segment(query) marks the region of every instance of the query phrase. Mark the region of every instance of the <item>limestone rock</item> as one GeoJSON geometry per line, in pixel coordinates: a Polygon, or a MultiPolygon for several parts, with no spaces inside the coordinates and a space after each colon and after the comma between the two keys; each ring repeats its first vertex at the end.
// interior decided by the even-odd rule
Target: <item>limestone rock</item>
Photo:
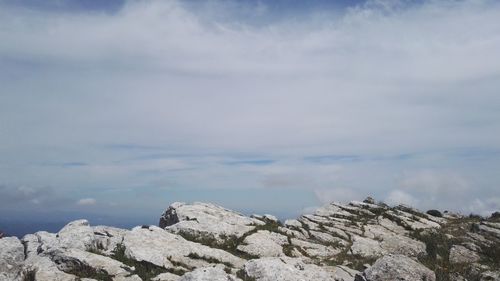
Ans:
{"type": "Polygon", "coordinates": [[[191,272],[184,274],[178,281],[240,281],[242,280],[233,275],[226,273],[223,266],[215,266],[211,267],[205,267],[196,269],[191,272]]]}
{"type": "Polygon", "coordinates": [[[359,236],[353,236],[353,243],[350,249],[350,254],[356,256],[360,256],[366,258],[370,258],[379,257],[386,253],[382,248],[379,241],[359,236]]]}
{"type": "Polygon", "coordinates": [[[256,281],[304,281],[308,280],[329,281],[334,281],[333,275],[329,272],[316,265],[304,263],[301,259],[295,258],[286,258],[282,257],[280,258],[262,258],[248,261],[244,267],[244,274],[256,281]]]}
{"type": "Polygon", "coordinates": [[[29,257],[25,262],[25,272],[29,272],[35,276],[34,280],[41,281],[76,281],[77,277],[71,274],[66,273],[60,270],[54,262],[47,256],[42,256],[34,255],[29,257]]]}
{"type": "Polygon", "coordinates": [[[265,230],[259,230],[259,231],[248,236],[244,238],[243,244],[239,245],[237,249],[248,254],[252,256],[265,257],[271,257],[284,256],[282,246],[288,244],[288,238],[284,235],[269,231],[265,230]]]}
{"type": "Polygon", "coordinates": [[[244,260],[220,249],[216,249],[197,243],[189,241],[178,235],[170,233],[158,227],[152,226],[148,228],[137,227],[126,233],[123,242],[126,256],[138,261],[145,261],[161,267],[170,268],[175,268],[175,264],[183,264],[185,269],[207,266],[214,262],[229,264],[236,268],[243,267],[244,260]]]}
{"type": "Polygon", "coordinates": [[[59,247],[68,248],[74,248],[84,250],[94,247],[94,243],[95,239],[93,229],[89,226],[89,222],[83,219],[70,222],[59,231],[56,236],[58,245],[59,247]]]}
{"type": "Polygon", "coordinates": [[[449,261],[453,264],[466,263],[468,264],[476,262],[480,260],[480,259],[479,255],[475,252],[470,250],[463,246],[459,245],[455,245],[450,249],[449,261]]]}
{"type": "Polygon", "coordinates": [[[434,272],[412,259],[402,255],[388,255],[379,259],[370,267],[364,271],[362,275],[357,275],[355,281],[383,281],[394,280],[417,281],[435,281],[436,279],[434,272]]]}
{"type": "Polygon", "coordinates": [[[24,248],[19,239],[15,237],[5,237],[0,240],[0,281],[8,281],[21,280],[22,270],[22,264],[25,258],[24,253],[24,248]]]}
{"type": "Polygon", "coordinates": [[[75,248],[64,251],[56,251],[50,255],[52,255],[52,259],[58,266],[61,271],[68,272],[78,272],[90,268],[96,272],[101,272],[111,277],[116,281],[140,281],[141,279],[136,275],[130,273],[134,270],[124,264],[109,257],[104,256],[88,252],[75,248]]]}
{"type": "Polygon", "coordinates": [[[298,247],[303,251],[307,253],[308,256],[313,257],[332,257],[340,253],[342,251],[338,248],[335,248],[331,246],[328,246],[320,244],[294,238],[291,239],[291,244],[298,247]]]}
{"type": "Polygon", "coordinates": [[[264,225],[265,223],[260,220],[244,216],[238,213],[213,204],[202,203],[186,204],[177,202],[172,204],[161,216],[159,226],[170,232],[183,235],[183,236],[195,241],[209,240],[218,245],[223,245],[227,239],[232,237],[236,238],[240,238],[246,233],[253,230],[256,225],[264,225]]]}

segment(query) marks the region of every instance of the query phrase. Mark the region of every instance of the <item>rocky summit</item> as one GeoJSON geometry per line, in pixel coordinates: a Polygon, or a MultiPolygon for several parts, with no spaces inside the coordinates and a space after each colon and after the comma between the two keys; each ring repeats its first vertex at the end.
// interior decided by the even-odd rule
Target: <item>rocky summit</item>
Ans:
{"type": "Polygon", "coordinates": [[[368,197],[364,202],[353,201],[347,204],[332,203],[318,209],[312,214],[282,222],[270,214],[246,216],[213,204],[203,203],[186,204],[177,202],[170,205],[159,219],[159,226],[139,226],[129,230],[105,226],[92,226],[85,220],[77,220],[69,223],[57,233],[39,232],[27,235],[22,238],[6,237],[0,239],[0,280],[11,281],[88,281],[92,280],[137,281],[143,280],[166,281],[311,281],[375,281],[392,280],[419,281],[450,280],[500,280],[500,217],[497,213],[488,218],[456,214],[431,210],[425,213],[407,206],[389,207],[368,197]]]}

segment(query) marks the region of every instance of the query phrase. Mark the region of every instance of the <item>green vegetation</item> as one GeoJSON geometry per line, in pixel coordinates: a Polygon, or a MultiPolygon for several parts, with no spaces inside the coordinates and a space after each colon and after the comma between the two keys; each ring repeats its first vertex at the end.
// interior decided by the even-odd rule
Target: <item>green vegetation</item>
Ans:
{"type": "Polygon", "coordinates": [[[238,238],[237,236],[233,235],[228,236],[224,235],[220,235],[220,240],[224,241],[223,245],[214,236],[204,235],[196,235],[182,232],[178,234],[187,240],[199,243],[208,246],[212,248],[216,248],[221,249],[241,258],[246,259],[254,259],[259,257],[241,251],[237,249],[238,245],[242,244],[246,237],[259,231],[260,230],[265,230],[280,233],[279,228],[282,224],[279,222],[272,222],[268,221],[265,225],[255,225],[254,229],[246,233],[242,236],[238,238]]]}
{"type": "Polygon", "coordinates": [[[100,255],[104,255],[103,250],[104,252],[104,247],[99,243],[87,249],[88,252],[100,255]]]}
{"type": "MultiPolygon", "coordinates": [[[[122,244],[118,244],[113,252],[112,258],[123,263],[124,264],[130,267],[134,267],[136,269],[130,272],[132,276],[132,274],[137,274],[142,280],[146,281],[150,280],[158,275],[162,273],[169,272],[181,275],[185,273],[184,271],[168,270],[164,268],[145,261],[138,261],[128,258],[125,254],[125,246],[122,244]]],[[[95,278],[94,279],[100,280],[102,279],[95,278]]]]}
{"type": "Polygon", "coordinates": [[[72,274],[80,278],[87,278],[94,279],[102,281],[111,281],[113,280],[113,276],[109,275],[105,270],[99,270],[92,267],[88,265],[75,260],[68,268],[70,269],[64,271],[69,274],[72,274]]]}
{"type": "Polygon", "coordinates": [[[222,264],[226,265],[225,266],[230,268],[234,266],[232,264],[228,262],[224,262],[219,260],[212,257],[201,256],[196,253],[190,253],[188,256],[189,258],[194,259],[198,259],[206,261],[209,263],[222,264]]]}

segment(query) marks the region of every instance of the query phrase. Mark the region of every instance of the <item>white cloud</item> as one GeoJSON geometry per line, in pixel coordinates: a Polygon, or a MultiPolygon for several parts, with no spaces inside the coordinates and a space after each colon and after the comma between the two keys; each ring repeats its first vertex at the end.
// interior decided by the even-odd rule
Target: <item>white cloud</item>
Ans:
{"type": "Polygon", "coordinates": [[[388,194],[388,196],[385,200],[386,203],[392,205],[397,205],[402,204],[410,206],[419,206],[419,201],[411,195],[401,190],[394,190],[388,194]]]}
{"type": "Polygon", "coordinates": [[[326,188],[322,189],[315,189],[314,192],[319,202],[323,204],[327,204],[331,202],[348,202],[354,200],[362,200],[362,196],[366,196],[352,189],[348,188],[326,188]]]}
{"type": "MultiPolygon", "coordinates": [[[[316,192],[320,201],[360,199],[370,194],[383,199],[393,190],[399,190],[390,196],[398,200],[409,194],[420,203],[441,201],[424,200],[431,196],[447,202],[446,207],[462,208],[472,193],[482,200],[496,193],[498,157],[472,163],[446,155],[450,151],[480,147],[488,151],[500,151],[500,99],[499,94],[500,6],[495,1],[429,1],[408,5],[403,1],[371,1],[342,13],[338,11],[322,11],[322,16],[312,13],[303,17],[271,20],[266,24],[257,25],[229,13],[223,20],[175,1],[130,1],[116,13],[59,12],[27,9],[0,4],[0,84],[0,120],[9,120],[0,124],[0,182],[29,186],[50,185],[60,194],[72,194],[71,190],[86,186],[89,195],[101,201],[98,194],[102,188],[134,190],[147,186],[226,188],[307,188],[316,192]],[[277,161],[269,165],[227,166],[221,162],[241,156],[263,156],[277,161]],[[329,164],[307,162],[304,158],[317,155],[358,155],[362,160],[329,164]],[[80,160],[88,165],[70,168],[55,164],[80,160]],[[387,156],[401,155],[405,153],[416,154],[405,160],[386,160],[387,156]],[[111,149],[110,144],[130,144],[141,149],[111,149]],[[435,159],[421,155],[440,155],[435,159]]],[[[246,6],[233,10],[252,9],[249,14],[260,15],[269,11],[262,5],[257,7],[246,6]]],[[[218,3],[215,11],[231,11],[218,3]]]]}
{"type": "Polygon", "coordinates": [[[491,197],[493,198],[481,199],[475,199],[471,202],[469,204],[468,211],[473,214],[478,214],[484,216],[490,216],[492,213],[500,211],[500,197],[491,197]]]}
{"type": "Polygon", "coordinates": [[[95,205],[97,203],[96,199],[92,198],[83,198],[79,200],[76,203],[77,205],[82,206],[88,206],[95,205]]]}
{"type": "Polygon", "coordinates": [[[410,173],[408,172],[404,175],[399,184],[401,188],[414,192],[423,193],[434,196],[446,194],[450,195],[463,193],[469,189],[469,184],[465,178],[459,174],[445,171],[446,172],[427,170],[410,173]]]}

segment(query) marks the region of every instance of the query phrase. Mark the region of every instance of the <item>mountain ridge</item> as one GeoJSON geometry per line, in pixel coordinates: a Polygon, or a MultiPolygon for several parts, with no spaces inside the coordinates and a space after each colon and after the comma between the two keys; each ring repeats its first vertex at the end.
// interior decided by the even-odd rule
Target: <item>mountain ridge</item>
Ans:
{"type": "Polygon", "coordinates": [[[314,213],[281,222],[275,216],[267,214],[247,216],[214,204],[198,202],[189,204],[173,202],[160,216],[158,226],[138,226],[129,230],[106,226],[90,226],[87,220],[73,220],[56,233],[41,231],[20,238],[6,237],[0,239],[0,280],[41,281],[49,280],[72,281],[108,280],[125,281],[153,280],[158,281],[199,281],[203,280],[262,281],[288,280],[361,281],[403,280],[409,281],[456,280],[500,280],[500,217],[497,212],[486,218],[430,210],[425,213],[405,205],[391,207],[369,197],[363,201],[355,201],[345,204],[333,202],[317,209],[314,213]]]}

